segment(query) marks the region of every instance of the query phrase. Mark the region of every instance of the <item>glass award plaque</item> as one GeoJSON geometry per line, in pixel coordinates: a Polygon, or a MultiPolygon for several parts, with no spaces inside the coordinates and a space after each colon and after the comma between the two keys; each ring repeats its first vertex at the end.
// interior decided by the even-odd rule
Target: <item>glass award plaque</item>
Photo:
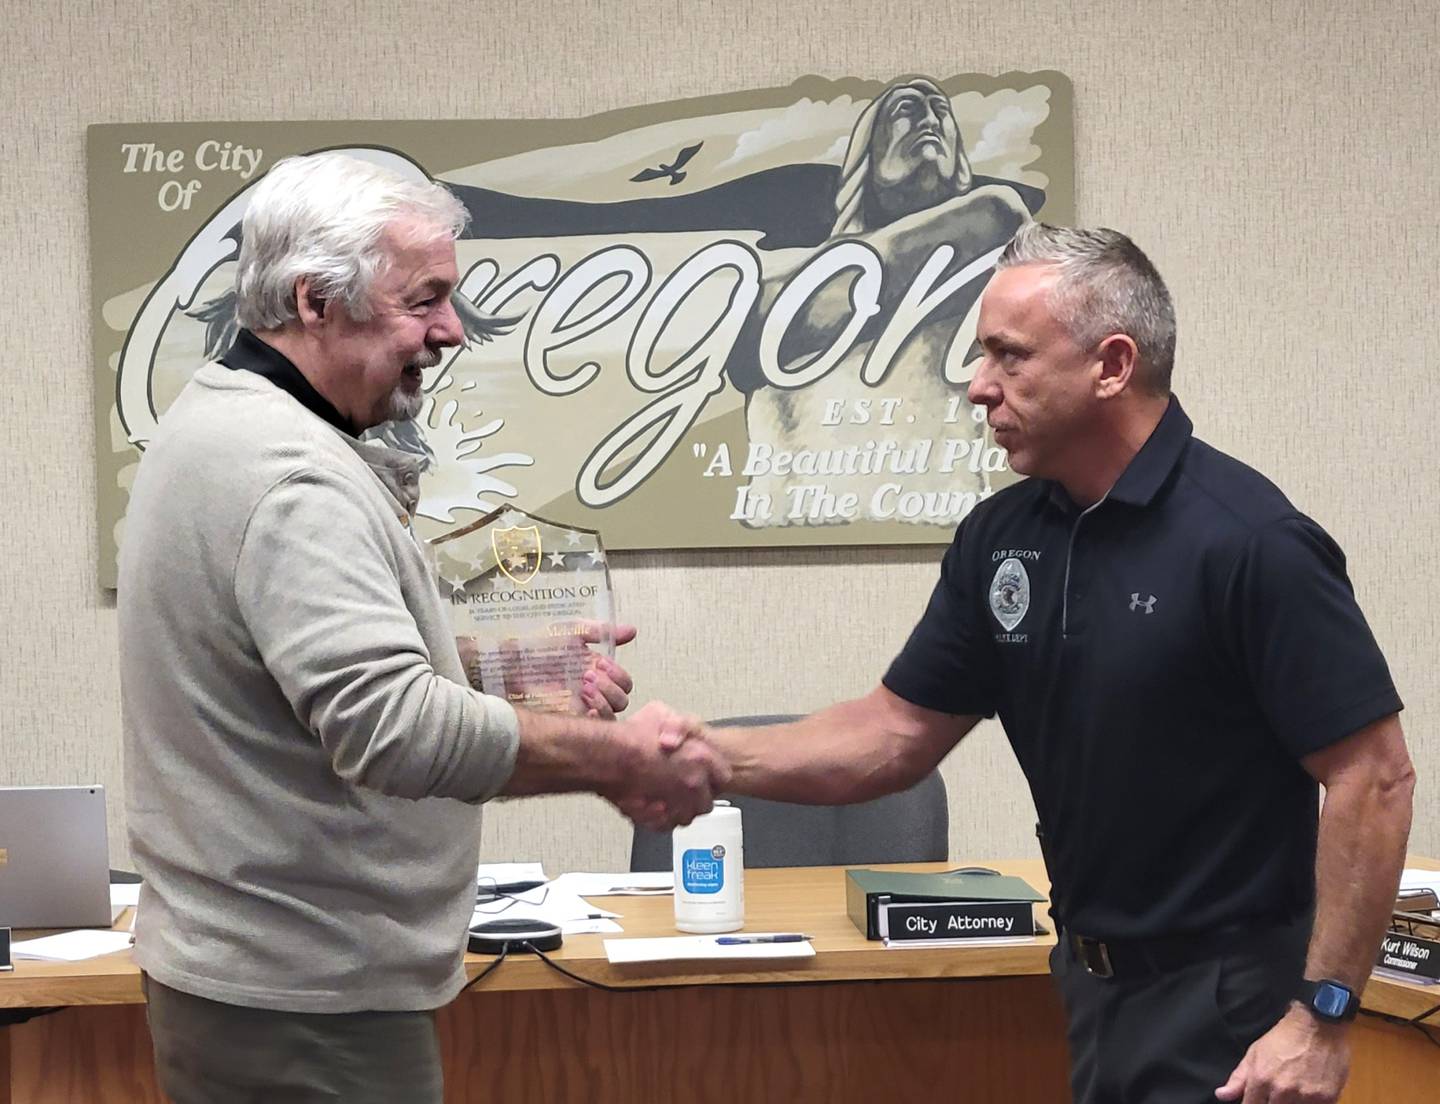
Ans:
{"type": "Polygon", "coordinates": [[[547,712],[585,712],[579,693],[592,648],[614,657],[614,605],[607,560],[598,532],[556,524],[513,507],[503,507],[468,525],[430,540],[443,601],[448,601],[453,629],[470,685],[524,708],[547,712]]]}

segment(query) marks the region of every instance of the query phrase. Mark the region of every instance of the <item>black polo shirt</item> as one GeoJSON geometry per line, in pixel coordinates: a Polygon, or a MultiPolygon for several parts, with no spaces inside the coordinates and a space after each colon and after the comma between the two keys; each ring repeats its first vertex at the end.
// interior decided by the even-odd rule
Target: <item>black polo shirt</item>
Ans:
{"type": "Polygon", "coordinates": [[[351,436],[357,436],[354,428],[324,396],[320,394],[292,361],[278,350],[256,337],[252,331],[241,328],[231,348],[218,361],[233,370],[248,370],[266,378],[300,402],[304,407],[328,423],[351,436]]]}
{"type": "Polygon", "coordinates": [[[959,527],[926,612],[883,680],[887,688],[916,705],[955,714],[1000,715],[1038,808],[1058,920],[1074,931],[1112,940],[1189,932],[1257,918],[1292,916],[1312,905],[1319,788],[1298,760],[1402,707],[1383,657],[1354,599],[1340,547],[1262,475],[1192,437],[1192,425],[1174,398],[1156,429],[1103,501],[1081,512],[1056,483],[1028,479],[982,502],[959,527]]]}

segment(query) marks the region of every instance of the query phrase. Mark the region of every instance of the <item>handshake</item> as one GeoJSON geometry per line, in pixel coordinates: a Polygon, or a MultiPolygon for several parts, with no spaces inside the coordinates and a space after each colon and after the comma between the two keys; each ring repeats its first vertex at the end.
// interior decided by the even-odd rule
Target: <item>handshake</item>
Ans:
{"type": "MultiPolygon", "coordinates": [[[[680,713],[659,702],[650,703],[626,719],[616,719],[628,706],[633,679],[615,660],[586,646],[610,639],[622,645],[635,637],[633,625],[604,626],[588,621],[566,643],[575,650],[585,674],[567,712],[545,713],[519,708],[520,736],[515,766],[503,792],[511,796],[588,790],[606,798],[639,826],[659,831],[686,824],[712,808],[714,798],[732,782],[732,765],[716,745],[714,736],[698,718],[680,713]]],[[[457,640],[462,660],[475,654],[473,641],[457,640]]]]}
{"type": "Polygon", "coordinates": [[[616,784],[597,787],[598,792],[638,825],[657,831],[684,825],[712,809],[714,797],[723,791],[733,775],[729,763],[707,738],[705,727],[698,718],[681,714],[660,702],[651,702],[630,718],[613,724],[621,772],[616,784]]]}

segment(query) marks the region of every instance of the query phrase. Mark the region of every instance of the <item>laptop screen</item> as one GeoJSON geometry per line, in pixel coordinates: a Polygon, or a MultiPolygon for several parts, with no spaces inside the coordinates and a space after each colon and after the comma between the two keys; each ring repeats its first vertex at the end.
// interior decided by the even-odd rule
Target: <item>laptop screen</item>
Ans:
{"type": "Polygon", "coordinates": [[[104,789],[101,785],[0,787],[0,925],[18,928],[81,927],[111,927],[108,842],[104,789]]]}

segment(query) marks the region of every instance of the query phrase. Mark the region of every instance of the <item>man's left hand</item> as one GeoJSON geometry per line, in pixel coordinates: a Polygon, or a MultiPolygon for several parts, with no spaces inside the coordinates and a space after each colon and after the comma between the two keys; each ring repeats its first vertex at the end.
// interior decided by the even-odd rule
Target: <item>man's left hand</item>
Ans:
{"type": "Polygon", "coordinates": [[[1343,1026],[1322,1023],[1303,1008],[1292,1006],[1276,1025],[1252,1045],[1225,1084],[1216,1090],[1216,1099],[1247,1104],[1332,1104],[1338,1099],[1348,1074],[1350,1059],[1349,1043],[1343,1026]]]}
{"type": "MultiPolygon", "coordinates": [[[[625,669],[609,657],[591,650],[580,693],[581,701],[588,717],[603,719],[612,719],[628,707],[630,693],[633,689],[633,680],[625,669]]],[[[611,627],[590,621],[583,626],[579,639],[587,644],[601,643],[610,637],[611,627]]],[[[613,642],[617,647],[633,640],[637,632],[634,625],[618,624],[613,627],[613,642]]]]}

